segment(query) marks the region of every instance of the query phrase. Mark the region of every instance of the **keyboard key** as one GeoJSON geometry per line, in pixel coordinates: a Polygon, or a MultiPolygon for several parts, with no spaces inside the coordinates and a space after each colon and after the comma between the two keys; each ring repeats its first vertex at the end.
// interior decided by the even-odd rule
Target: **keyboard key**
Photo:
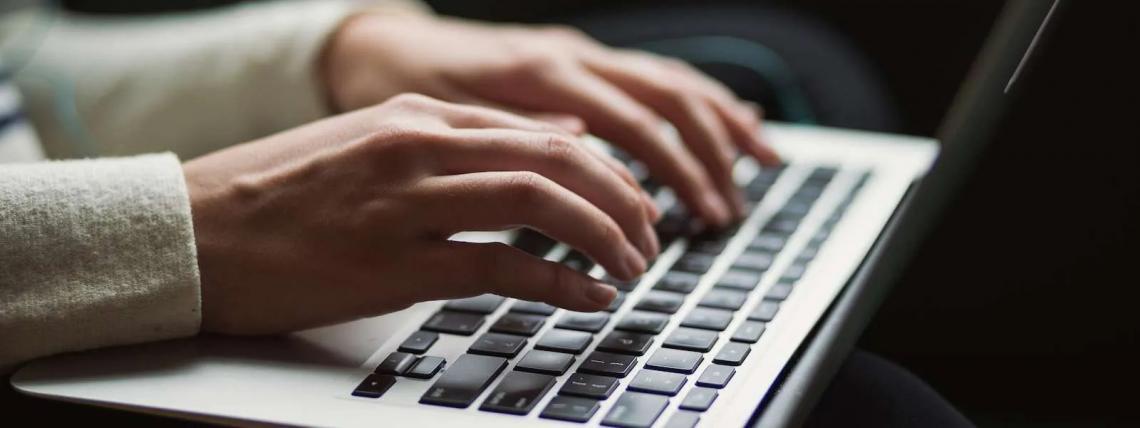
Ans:
{"type": "Polygon", "coordinates": [[[778,235],[766,233],[762,233],[755,237],[751,242],[748,248],[752,250],[773,253],[778,253],[783,247],[786,241],[785,237],[778,235]]]}
{"type": "Polygon", "coordinates": [[[738,291],[725,288],[714,288],[705,294],[698,304],[699,306],[708,307],[737,311],[744,303],[748,296],[747,292],[738,291]]]}
{"type": "Polygon", "coordinates": [[[445,359],[437,356],[426,356],[418,358],[416,362],[408,371],[404,373],[404,376],[412,378],[428,379],[432,377],[444,367],[446,363],[445,359]]]}
{"type": "Polygon", "coordinates": [[[660,395],[627,391],[621,395],[602,421],[602,425],[614,427],[633,428],[646,428],[651,426],[667,406],[669,402],[667,397],[660,395]]]}
{"type": "Polygon", "coordinates": [[[694,372],[704,358],[702,354],[695,352],[664,348],[660,348],[654,353],[646,363],[646,367],[658,370],[689,374],[694,372]]]}
{"type": "Polygon", "coordinates": [[[614,328],[619,330],[655,334],[660,333],[668,322],[670,318],[666,315],[646,312],[634,311],[630,311],[614,328]]]}
{"type": "Polygon", "coordinates": [[[740,270],[730,268],[720,279],[717,283],[715,287],[730,288],[745,291],[751,291],[757,286],[760,280],[760,274],[756,272],[740,270]]]}
{"type": "Polygon", "coordinates": [[[519,230],[512,245],[517,248],[540,258],[545,256],[558,242],[534,230],[524,228],[519,230]]]}
{"type": "Polygon", "coordinates": [[[681,294],[651,290],[638,302],[634,309],[661,313],[672,314],[676,312],[684,302],[684,298],[681,294]]]}
{"type": "Polygon", "coordinates": [[[695,412],[682,410],[674,413],[662,428],[692,428],[696,426],[700,418],[700,414],[695,412]]]}
{"type": "Polygon", "coordinates": [[[731,237],[716,239],[699,239],[691,242],[688,248],[688,251],[705,254],[716,255],[724,251],[731,237]]]}
{"type": "Polygon", "coordinates": [[[566,312],[559,320],[555,327],[566,329],[595,333],[601,330],[609,320],[611,314],[604,312],[596,312],[592,313],[578,312],[566,312]]]}
{"type": "Polygon", "coordinates": [[[531,314],[548,316],[554,313],[558,308],[543,302],[537,302],[518,300],[510,307],[510,312],[531,314]]]}
{"type": "Polygon", "coordinates": [[[572,269],[585,273],[591,270],[595,263],[582,253],[576,250],[572,250],[566,254],[562,261],[562,264],[572,269]]]}
{"type": "Polygon", "coordinates": [[[490,327],[490,331],[494,332],[527,336],[533,336],[545,323],[546,317],[540,315],[536,315],[515,313],[505,313],[490,327]]]}
{"type": "Polygon", "coordinates": [[[801,251],[796,257],[794,261],[796,264],[800,264],[805,265],[814,260],[818,253],[819,249],[818,245],[810,245],[804,247],[801,251]]]}
{"type": "Polygon", "coordinates": [[[785,269],[783,276],[781,276],[781,282],[794,282],[799,280],[802,276],[806,270],[806,264],[802,263],[794,263],[785,269]]]}
{"type": "Polygon", "coordinates": [[[574,373],[569,378],[559,392],[559,394],[572,395],[598,399],[607,399],[617,388],[618,384],[618,380],[612,377],[593,375],[581,373],[574,373]]]}
{"type": "Polygon", "coordinates": [[[750,352],[750,345],[744,343],[734,342],[728,342],[721,349],[713,360],[715,364],[737,366],[741,365],[750,352]]]}
{"type": "Polygon", "coordinates": [[[540,415],[541,418],[583,423],[589,421],[600,407],[599,401],[586,398],[558,395],[554,397],[544,409],[540,415]]]}
{"type": "Polygon", "coordinates": [[[564,374],[574,362],[575,358],[571,355],[563,353],[538,350],[532,350],[526,353],[514,369],[519,370],[554,375],[558,376],[564,374]]]}
{"type": "Polygon", "coordinates": [[[414,355],[402,352],[391,352],[385,359],[380,362],[374,370],[374,373],[380,374],[401,375],[414,364],[416,359],[414,355]]]}
{"type": "Polygon", "coordinates": [[[611,313],[618,311],[624,302],[626,298],[626,293],[619,291],[608,307],[603,310],[611,313]]]}
{"type": "Polygon", "coordinates": [[[729,311],[719,309],[705,308],[698,307],[692,310],[681,323],[681,326],[711,330],[723,331],[732,320],[733,313],[729,311]]]}
{"type": "Polygon", "coordinates": [[[764,300],[773,300],[780,301],[784,300],[789,296],[793,289],[793,283],[781,282],[772,286],[764,296],[764,300]]]}
{"type": "Polygon", "coordinates": [[[483,314],[489,314],[493,312],[505,301],[504,297],[491,294],[484,294],[478,296],[450,301],[444,305],[444,309],[453,311],[483,314]]]}
{"type": "Polygon", "coordinates": [[[440,311],[433,315],[422,327],[425,330],[468,336],[473,334],[483,325],[485,318],[483,315],[449,311],[440,311]]]}
{"type": "Polygon", "coordinates": [[[708,271],[716,260],[716,256],[712,255],[697,253],[686,253],[677,261],[673,268],[682,271],[698,274],[702,274],[708,271]]]}
{"type": "MultiPolygon", "coordinates": [[[[772,233],[784,235],[789,235],[795,232],[799,225],[799,219],[794,217],[777,215],[777,216],[769,220],[762,230],[765,233],[772,233]]],[[[789,201],[792,203],[803,204],[803,201],[789,201]]]]}
{"type": "Polygon", "coordinates": [[[583,332],[559,329],[555,328],[548,331],[535,345],[535,349],[575,354],[579,354],[585,350],[593,339],[591,334],[583,332]]]}
{"type": "Polygon", "coordinates": [[[438,340],[439,334],[435,332],[425,331],[420,330],[415,332],[402,342],[398,349],[401,352],[416,354],[423,354],[438,340]]]}
{"type": "Polygon", "coordinates": [[[633,391],[647,392],[671,396],[675,396],[686,382],[686,376],[681,374],[653,370],[641,369],[630,383],[627,389],[633,391]]]}
{"type": "Polygon", "coordinates": [[[512,358],[518,354],[527,344],[527,339],[519,336],[495,333],[486,333],[481,336],[472,344],[468,350],[469,353],[512,358]]]}
{"type": "Polygon", "coordinates": [[[652,344],[654,340],[654,336],[650,335],[621,331],[614,331],[609,334],[598,344],[597,349],[602,351],[640,356],[644,354],[652,344]]]}
{"type": "Polygon", "coordinates": [[[711,364],[703,371],[697,382],[697,386],[712,388],[724,388],[735,374],[735,368],[730,366],[711,364]]]}
{"type": "Polygon", "coordinates": [[[480,410],[521,415],[529,413],[543,396],[553,387],[555,380],[554,376],[517,371],[512,371],[506,375],[480,406],[480,410]]]}
{"type": "Polygon", "coordinates": [[[420,398],[420,403],[462,408],[468,407],[486,388],[492,381],[507,365],[506,359],[497,357],[469,354],[462,354],[420,398]]]}
{"type": "Polygon", "coordinates": [[[770,267],[774,258],[773,253],[762,251],[757,251],[756,250],[743,252],[734,262],[732,266],[736,268],[762,272],[767,271],[770,267]]]}
{"type": "Polygon", "coordinates": [[[675,271],[669,271],[662,277],[654,287],[655,290],[668,291],[686,294],[690,293],[698,284],[700,279],[699,275],[687,272],[675,271]]]}
{"type": "Polygon", "coordinates": [[[393,375],[373,374],[369,374],[354,390],[351,395],[355,396],[369,398],[380,398],[390,387],[396,383],[396,379],[393,375]]]}
{"type": "Polygon", "coordinates": [[[747,318],[753,321],[760,321],[767,322],[772,320],[779,310],[779,303],[774,301],[767,300],[763,300],[755,306],[747,318]]]}
{"type": "Polygon", "coordinates": [[[720,393],[715,389],[700,387],[693,387],[688,393],[679,406],[680,409],[702,412],[708,410],[720,393]]]}
{"type": "Polygon", "coordinates": [[[612,285],[620,291],[628,292],[633,291],[640,282],[640,278],[635,279],[626,281],[620,280],[611,276],[607,275],[602,281],[612,285]]]}
{"type": "Polygon", "coordinates": [[[700,352],[702,353],[707,352],[714,346],[718,339],[718,334],[712,331],[681,327],[674,330],[665,341],[662,346],[669,348],[679,349],[700,352]]]}
{"type": "Polygon", "coordinates": [[[628,375],[637,361],[636,357],[597,351],[591,353],[579,367],[578,371],[585,373],[603,375],[623,378],[628,375]]]}
{"type": "Polygon", "coordinates": [[[746,321],[739,326],[732,335],[731,340],[737,342],[749,343],[750,344],[758,342],[766,328],[766,324],[758,321],[746,321]]]}

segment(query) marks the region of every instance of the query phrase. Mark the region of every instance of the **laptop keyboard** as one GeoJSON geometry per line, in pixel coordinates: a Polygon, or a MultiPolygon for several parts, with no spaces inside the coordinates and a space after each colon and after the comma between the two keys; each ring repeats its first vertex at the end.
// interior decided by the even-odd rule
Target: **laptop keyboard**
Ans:
{"type": "MultiPolygon", "coordinates": [[[[686,249],[655,283],[603,279],[619,288],[619,296],[607,310],[593,313],[569,312],[540,302],[517,301],[490,294],[448,302],[392,353],[351,394],[359,397],[380,398],[401,376],[435,380],[418,401],[424,405],[470,408],[496,379],[502,378],[477,406],[482,411],[524,416],[536,410],[541,418],[575,422],[589,422],[607,400],[614,402],[600,421],[605,426],[648,427],[658,423],[672,427],[692,427],[715,402],[720,390],[731,383],[738,367],[750,358],[751,346],[762,338],[769,322],[779,316],[781,304],[792,292],[834,227],[870,174],[864,172],[840,204],[830,213],[789,265],[776,273],[769,269],[838,170],[820,166],[812,170],[786,202],[749,241],[747,246],[718,277],[712,288],[698,295],[693,293],[739,230],[735,228],[716,232],[703,232],[678,203],[666,211],[656,228],[664,249],[681,237],[688,238],[686,249]],[[430,355],[432,346],[442,335],[472,336],[468,351],[452,362],[430,355]],[[754,305],[746,306],[764,275],[779,275],[777,280],[754,305]],[[657,420],[671,404],[679,408],[667,422],[657,420]],[[648,289],[635,301],[626,295],[639,288],[648,289]],[[510,307],[494,320],[489,317],[505,304],[510,307]],[[677,395],[688,382],[694,384],[682,398],[677,395]],[[540,409],[534,408],[552,393],[553,397],[540,409]],[[686,311],[681,308],[694,299],[697,305],[686,311]],[[632,308],[620,317],[613,315],[624,307],[632,308]],[[744,319],[729,332],[728,327],[738,319],[744,319]],[[554,326],[539,334],[548,323],[554,326]],[[698,370],[707,359],[712,363],[698,370]],[[487,323],[487,331],[476,336],[487,323]]],[[[780,177],[784,169],[764,169],[743,188],[751,208],[757,206],[780,177]]],[[[537,232],[523,229],[512,245],[540,257],[547,256],[558,244],[537,232]]],[[[595,264],[580,252],[570,250],[559,261],[582,272],[590,272],[595,264]]]]}

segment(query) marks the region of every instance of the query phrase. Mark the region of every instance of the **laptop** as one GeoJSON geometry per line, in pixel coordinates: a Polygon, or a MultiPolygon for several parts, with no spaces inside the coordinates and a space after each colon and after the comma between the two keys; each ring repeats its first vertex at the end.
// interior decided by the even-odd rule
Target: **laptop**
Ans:
{"type": "MultiPolygon", "coordinates": [[[[739,160],[733,173],[748,197],[747,219],[731,229],[714,233],[697,229],[669,191],[644,180],[666,214],[657,227],[664,250],[640,280],[615,283],[622,295],[605,311],[579,314],[540,303],[486,295],[461,300],[426,302],[386,315],[277,337],[243,338],[209,336],[55,356],[29,363],[11,377],[15,389],[34,396],[210,422],[318,426],[594,426],[651,427],[789,426],[801,423],[856,340],[899,271],[981,153],[1036,42],[1060,1],[1010,0],[943,123],[939,139],[772,123],[762,129],[788,162],[781,168],[761,168],[748,159],[739,160]]],[[[460,234],[453,239],[508,242],[528,252],[605,279],[605,273],[582,254],[528,229],[496,233],[460,234]]]]}

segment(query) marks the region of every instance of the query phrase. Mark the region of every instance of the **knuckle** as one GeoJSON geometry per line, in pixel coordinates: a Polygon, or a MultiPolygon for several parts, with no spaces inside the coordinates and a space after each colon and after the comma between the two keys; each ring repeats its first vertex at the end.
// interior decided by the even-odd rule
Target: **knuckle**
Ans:
{"type": "Polygon", "coordinates": [[[564,170],[573,169],[580,161],[582,155],[581,148],[567,137],[555,134],[547,135],[545,142],[545,157],[557,168],[564,170]]]}
{"type": "Polygon", "coordinates": [[[414,93],[402,93],[391,97],[387,103],[400,107],[416,109],[425,107],[437,101],[434,99],[425,95],[414,93]]]}
{"type": "Polygon", "coordinates": [[[543,33],[552,38],[575,41],[586,40],[590,38],[583,32],[577,28],[571,26],[558,24],[545,25],[539,29],[543,33]]]}
{"type": "Polygon", "coordinates": [[[531,207],[536,206],[542,203],[546,196],[549,188],[549,180],[538,173],[527,171],[513,173],[509,179],[507,185],[507,189],[509,197],[514,204],[520,207],[531,207]]]}

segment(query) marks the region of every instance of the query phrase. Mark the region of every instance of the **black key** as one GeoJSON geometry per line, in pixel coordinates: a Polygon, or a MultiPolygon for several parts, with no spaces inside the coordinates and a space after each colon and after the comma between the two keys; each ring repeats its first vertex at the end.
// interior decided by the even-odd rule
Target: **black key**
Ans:
{"type": "Polygon", "coordinates": [[[551,389],[555,382],[555,377],[548,375],[516,371],[512,371],[506,375],[480,406],[480,410],[520,415],[524,415],[530,412],[541,398],[551,389]]]}
{"type": "Polygon", "coordinates": [[[695,412],[682,410],[674,413],[670,418],[663,426],[662,428],[692,428],[696,426],[700,418],[700,414],[695,412]]]}
{"type": "Polygon", "coordinates": [[[654,353],[646,363],[646,367],[658,370],[689,374],[693,373],[699,365],[704,359],[702,354],[695,352],[664,348],[660,348],[654,353]]]}
{"type": "Polygon", "coordinates": [[[573,373],[560,390],[558,394],[573,395],[598,399],[607,399],[617,388],[618,384],[618,380],[612,377],[593,375],[581,373],[573,373]]]}
{"type": "Polygon", "coordinates": [[[562,264],[572,269],[585,273],[589,271],[594,266],[594,262],[591,260],[584,254],[576,250],[572,250],[566,254],[562,261],[562,264]]]}
{"type": "Polygon", "coordinates": [[[698,284],[700,279],[699,275],[687,272],[675,271],[668,271],[653,288],[657,290],[668,291],[686,294],[692,291],[698,284]]]}
{"type": "Polygon", "coordinates": [[[505,313],[490,327],[490,331],[501,333],[513,334],[527,336],[533,336],[545,323],[546,317],[539,315],[535,315],[515,313],[505,313]]]}
{"type": "Polygon", "coordinates": [[[816,167],[805,181],[807,182],[821,184],[825,184],[831,180],[837,173],[838,169],[834,167],[816,167]]]}
{"type": "Polygon", "coordinates": [[[684,298],[681,294],[651,290],[638,302],[634,309],[661,313],[672,314],[676,312],[684,302],[684,298]]]}
{"type": "Polygon", "coordinates": [[[443,358],[434,356],[425,356],[418,359],[411,369],[404,373],[405,377],[427,379],[431,378],[445,366],[446,362],[443,358]]]}
{"type": "Polygon", "coordinates": [[[701,374],[697,381],[697,386],[712,388],[724,388],[735,374],[735,368],[730,366],[711,364],[701,374]]]}
{"type": "Polygon", "coordinates": [[[591,353],[579,367],[578,371],[585,373],[603,375],[623,378],[628,375],[637,361],[636,357],[597,351],[591,353]]]}
{"type": "Polygon", "coordinates": [[[614,299],[607,308],[604,309],[604,311],[612,313],[617,311],[621,306],[624,302],[626,298],[626,293],[619,291],[614,299]]]}
{"type": "Polygon", "coordinates": [[[608,275],[602,281],[606,283],[612,285],[620,291],[624,291],[626,292],[633,291],[640,282],[640,278],[635,279],[626,281],[621,280],[608,275]]]}
{"type": "Polygon", "coordinates": [[[675,396],[680,390],[686,382],[686,376],[681,374],[652,370],[642,369],[638,373],[632,380],[627,388],[628,390],[646,392],[671,396],[675,396]]]}
{"type": "Polygon", "coordinates": [[[540,258],[545,256],[558,242],[536,231],[529,229],[520,229],[514,241],[513,246],[540,258]]]}
{"type": "Polygon", "coordinates": [[[680,409],[696,411],[702,412],[708,410],[720,393],[715,389],[700,387],[695,387],[690,390],[679,406],[680,409]]]}
{"type": "Polygon", "coordinates": [[[772,320],[779,310],[779,303],[774,301],[767,300],[763,300],[755,306],[747,318],[753,321],[760,321],[767,322],[772,320]]]}
{"type": "Polygon", "coordinates": [[[410,353],[400,352],[392,352],[382,361],[378,365],[373,372],[378,374],[401,375],[405,372],[415,363],[416,357],[410,353]]]}
{"type": "Polygon", "coordinates": [[[736,289],[746,291],[751,291],[757,286],[760,280],[760,274],[752,271],[739,270],[730,268],[720,279],[715,286],[719,287],[736,289]]]}
{"type": "Polygon", "coordinates": [[[477,313],[480,314],[489,314],[493,312],[505,301],[504,297],[491,294],[484,294],[478,296],[462,299],[452,300],[445,304],[444,309],[453,311],[477,313]]]}
{"type": "Polygon", "coordinates": [[[804,247],[801,251],[796,257],[793,263],[805,265],[811,261],[817,256],[819,249],[819,245],[810,245],[804,247]]]}
{"type": "Polygon", "coordinates": [[[439,334],[435,332],[425,331],[420,330],[413,333],[399,346],[398,351],[403,352],[417,354],[422,354],[428,350],[439,338],[439,334]]]}
{"type": "Polygon", "coordinates": [[[736,366],[741,365],[750,352],[750,345],[744,343],[734,342],[727,342],[721,349],[713,361],[717,364],[736,366]]]}
{"type": "Polygon", "coordinates": [[[510,312],[523,313],[548,316],[554,313],[557,309],[557,308],[546,303],[518,300],[510,307],[510,312]]]}
{"type": "Polygon", "coordinates": [[[714,288],[704,295],[698,305],[708,307],[737,311],[744,303],[748,296],[748,293],[725,288],[714,288]]]}
{"type": "Polygon", "coordinates": [[[764,300],[773,300],[780,301],[784,300],[789,296],[793,289],[793,284],[786,282],[780,282],[773,285],[764,296],[764,300]]]}
{"type": "Polygon", "coordinates": [[[666,315],[646,312],[634,311],[630,311],[615,327],[616,330],[630,331],[654,334],[660,333],[668,322],[670,318],[666,315]]]}
{"type": "Polygon", "coordinates": [[[804,201],[789,201],[781,210],[781,212],[801,218],[809,212],[812,206],[813,205],[804,201]]]}
{"type": "Polygon", "coordinates": [[[614,331],[609,334],[598,344],[597,349],[602,351],[640,356],[644,354],[652,344],[654,339],[652,335],[643,334],[621,331],[614,331]]]}
{"type": "Polygon", "coordinates": [[[591,419],[600,406],[599,402],[592,399],[560,395],[553,398],[544,409],[540,415],[541,418],[552,419],[583,423],[591,419]]]}
{"type": "Polygon", "coordinates": [[[783,276],[781,278],[781,282],[794,282],[799,280],[802,276],[806,270],[806,263],[794,263],[785,269],[783,276]]]}
{"type": "Polygon", "coordinates": [[[669,402],[668,398],[662,395],[634,392],[629,391],[622,394],[604,418],[601,424],[607,426],[629,428],[643,428],[650,427],[656,420],[667,406],[669,402]]]}
{"type": "Polygon", "coordinates": [[[716,255],[721,253],[726,248],[731,236],[721,239],[699,239],[689,244],[688,251],[690,251],[705,254],[716,255]]]}
{"type": "Polygon", "coordinates": [[[609,320],[610,315],[605,312],[583,313],[585,312],[566,312],[559,320],[555,327],[565,329],[576,330],[595,333],[601,330],[609,320]]]}
{"type": "Polygon", "coordinates": [[[472,344],[468,350],[469,353],[513,358],[527,345],[527,339],[519,336],[495,333],[486,333],[481,336],[472,344]]]}
{"type": "Polygon", "coordinates": [[[422,327],[425,330],[468,336],[474,334],[483,324],[485,319],[483,315],[448,311],[440,311],[433,315],[422,327]]]}
{"type": "Polygon", "coordinates": [[[681,323],[682,326],[687,327],[706,329],[710,330],[723,331],[732,320],[733,313],[729,311],[719,309],[705,308],[698,307],[692,310],[681,323]]]}
{"type": "Polygon", "coordinates": [[[571,355],[563,353],[538,350],[530,350],[517,364],[514,370],[519,370],[554,375],[558,376],[564,374],[574,362],[575,358],[571,355]]]}
{"type": "Polygon", "coordinates": [[[709,270],[716,259],[716,255],[712,255],[697,253],[686,253],[677,261],[673,268],[681,271],[699,274],[703,274],[709,270]]]}
{"type": "Polygon", "coordinates": [[[750,344],[758,342],[758,341],[766,329],[766,325],[764,322],[754,321],[746,321],[739,326],[732,335],[731,340],[737,342],[749,343],[750,344]]]}
{"type": "Polygon", "coordinates": [[[759,272],[763,272],[769,269],[774,258],[774,256],[771,252],[751,250],[743,253],[734,261],[733,266],[735,268],[750,270],[759,272]]]}
{"type": "MultiPolygon", "coordinates": [[[[784,235],[790,235],[799,227],[799,219],[792,217],[777,216],[773,218],[766,224],[762,230],[765,233],[772,233],[784,235]]],[[[804,203],[802,202],[792,202],[795,203],[804,203]]]]}
{"type": "Polygon", "coordinates": [[[390,387],[396,383],[396,379],[393,375],[371,374],[354,389],[351,395],[355,396],[369,398],[380,398],[390,387]]]}
{"type": "Polygon", "coordinates": [[[592,334],[577,331],[565,330],[556,328],[548,331],[535,345],[535,349],[576,354],[583,352],[593,339],[592,334]]]}
{"type": "Polygon", "coordinates": [[[507,365],[507,361],[503,358],[469,354],[462,354],[420,398],[420,403],[462,408],[468,407],[507,365]]]}
{"type": "Polygon", "coordinates": [[[715,344],[719,338],[718,334],[712,331],[681,327],[674,330],[665,341],[662,346],[670,348],[701,352],[701,353],[708,352],[715,344]]]}
{"type": "Polygon", "coordinates": [[[786,242],[785,237],[780,235],[765,233],[761,233],[750,242],[749,249],[753,250],[773,253],[777,253],[782,249],[786,242]]]}

